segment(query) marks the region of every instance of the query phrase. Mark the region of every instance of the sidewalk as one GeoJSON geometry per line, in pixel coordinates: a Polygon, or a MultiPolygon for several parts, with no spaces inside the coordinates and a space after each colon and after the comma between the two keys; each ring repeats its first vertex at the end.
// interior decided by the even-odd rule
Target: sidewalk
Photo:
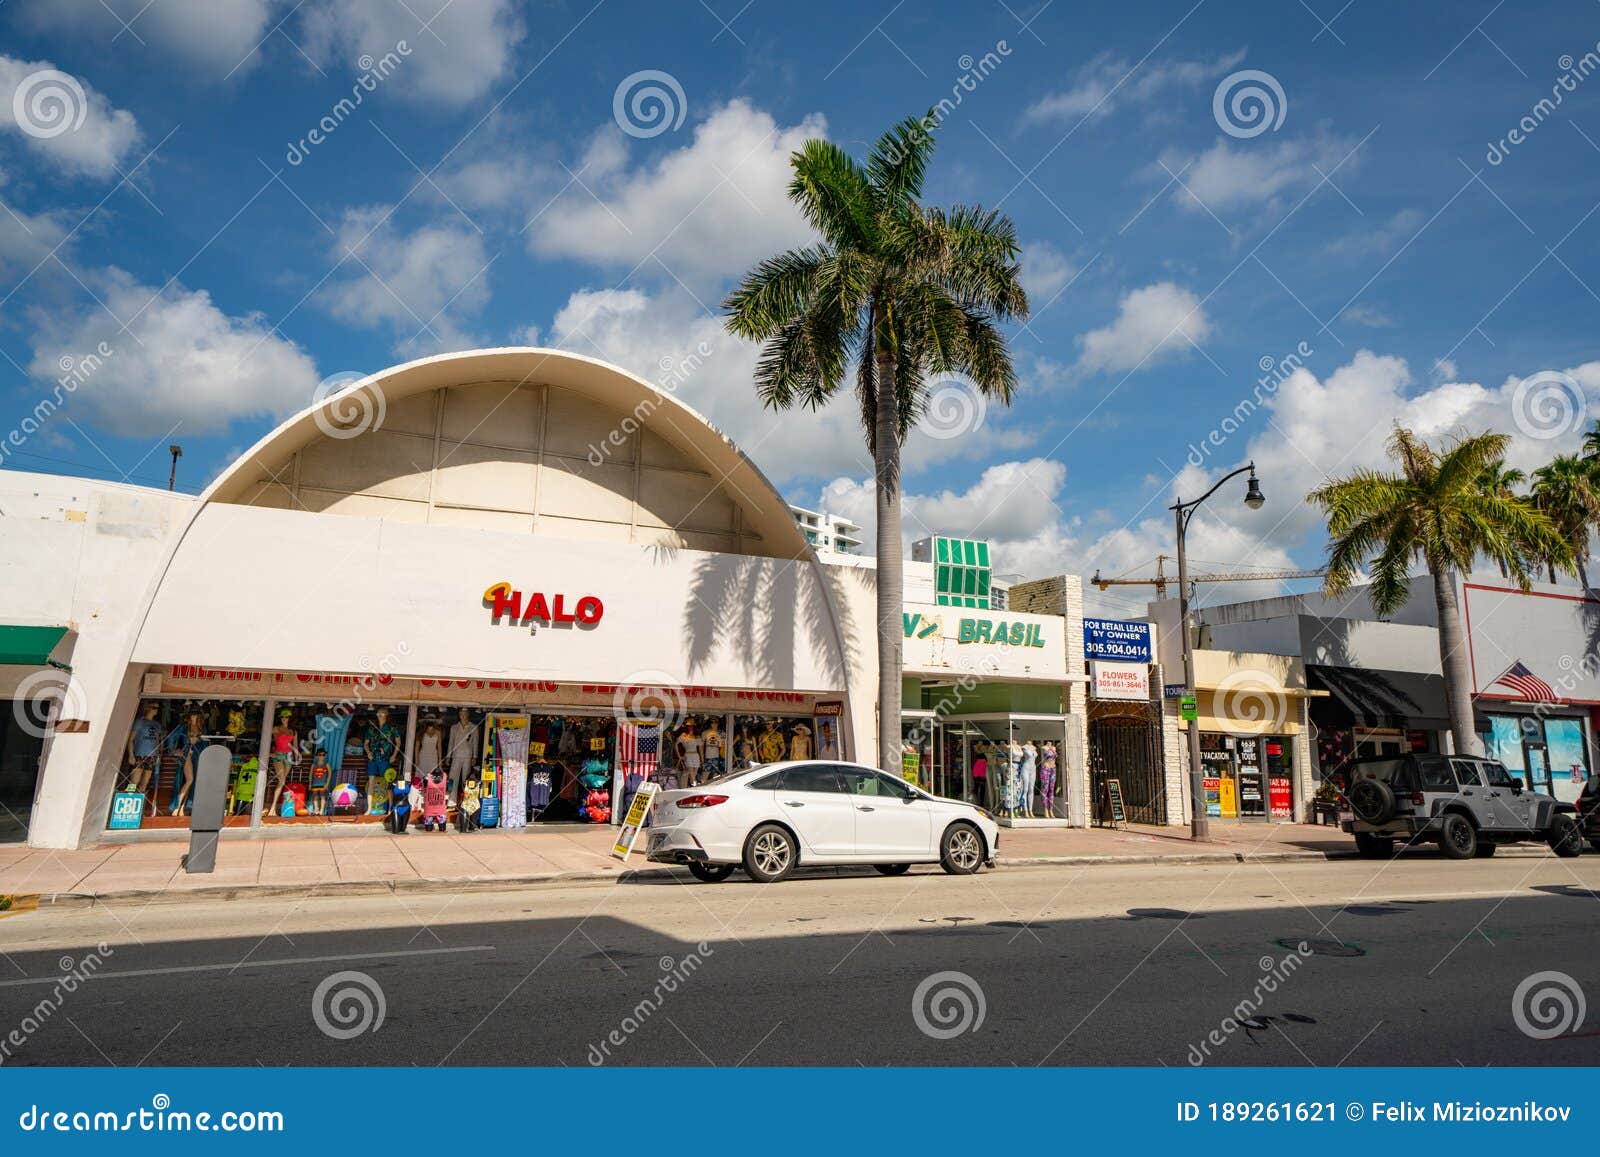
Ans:
{"type": "MultiPolygon", "coordinates": [[[[578,824],[461,835],[414,832],[397,838],[373,826],[322,835],[277,832],[224,834],[214,873],[188,876],[181,868],[188,833],[152,838],[147,834],[74,852],[0,845],[0,896],[38,896],[42,904],[89,903],[118,899],[293,895],[510,887],[551,881],[616,879],[626,873],[673,871],[648,863],[636,851],[626,868],[608,854],[616,830],[578,824]]],[[[1252,825],[1212,823],[1213,840],[1194,845],[1183,828],[1001,830],[1001,867],[1030,864],[1219,863],[1316,860],[1354,855],[1353,841],[1333,828],[1290,824],[1252,825]]]]}

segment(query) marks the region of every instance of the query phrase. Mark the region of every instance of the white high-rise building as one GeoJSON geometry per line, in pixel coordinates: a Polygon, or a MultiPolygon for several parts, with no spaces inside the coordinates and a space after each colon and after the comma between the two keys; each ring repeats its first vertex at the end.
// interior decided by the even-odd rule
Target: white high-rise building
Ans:
{"type": "Polygon", "coordinates": [[[808,541],[817,550],[848,554],[858,554],[862,543],[860,536],[862,528],[852,521],[841,516],[791,505],[790,509],[808,541]]]}

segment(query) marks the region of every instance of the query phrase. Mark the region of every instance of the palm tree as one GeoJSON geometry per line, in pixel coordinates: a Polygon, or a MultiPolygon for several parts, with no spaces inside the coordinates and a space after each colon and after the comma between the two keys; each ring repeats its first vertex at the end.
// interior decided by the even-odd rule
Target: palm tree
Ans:
{"type": "MultiPolygon", "coordinates": [[[[1533,505],[1548,515],[1568,544],[1577,574],[1585,589],[1589,587],[1585,566],[1589,558],[1590,529],[1600,518],[1600,462],[1573,455],[1558,455],[1546,465],[1534,470],[1531,500],[1533,505]]],[[[1553,584],[1558,560],[1544,560],[1553,584]]]]}
{"type": "Polygon", "coordinates": [[[1596,419],[1593,423],[1590,430],[1583,436],[1581,457],[1585,460],[1595,460],[1600,459],[1600,419],[1596,419]]]}
{"type": "Polygon", "coordinates": [[[1495,461],[1486,466],[1478,482],[1479,489],[1487,495],[1505,498],[1516,498],[1516,489],[1528,481],[1525,472],[1520,469],[1506,466],[1503,461],[1495,461]]]}
{"type": "Polygon", "coordinates": [[[1547,560],[1566,569],[1572,565],[1572,545],[1546,513],[1517,498],[1483,491],[1479,486],[1487,468],[1502,461],[1510,438],[1496,433],[1460,437],[1438,452],[1410,431],[1397,425],[1385,448],[1399,467],[1399,473],[1362,470],[1313,490],[1307,498],[1326,512],[1330,536],[1324,590],[1334,597],[1362,579],[1362,570],[1370,565],[1370,599],[1379,615],[1392,613],[1409,599],[1412,561],[1420,559],[1433,579],[1441,662],[1455,751],[1482,755],[1481,743],[1473,725],[1472,699],[1455,586],[1456,574],[1467,575],[1480,554],[1492,559],[1524,590],[1528,589],[1531,560],[1547,560]]]}
{"type": "Polygon", "coordinates": [[[890,772],[900,768],[903,575],[899,480],[901,443],[928,403],[927,383],[933,375],[963,374],[985,398],[1009,404],[1016,380],[1011,355],[998,323],[1027,316],[1027,299],[1019,279],[1019,246],[1012,222],[997,212],[974,207],[926,208],[918,203],[933,145],[930,116],[905,120],[883,133],[863,165],[831,141],[812,139],[793,155],[790,195],[821,241],[761,261],[725,299],[726,326],[734,336],[764,342],[755,384],[767,407],[819,407],[835,395],[854,361],[855,385],[868,447],[875,458],[879,691],[879,765],[890,772]]]}

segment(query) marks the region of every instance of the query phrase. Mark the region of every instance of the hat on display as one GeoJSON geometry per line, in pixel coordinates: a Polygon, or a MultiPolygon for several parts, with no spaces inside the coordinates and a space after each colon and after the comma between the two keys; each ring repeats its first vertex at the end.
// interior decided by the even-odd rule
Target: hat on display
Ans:
{"type": "Polygon", "coordinates": [[[810,734],[811,730],[808,726],[802,723],[793,728],[796,734],[810,734]]]}

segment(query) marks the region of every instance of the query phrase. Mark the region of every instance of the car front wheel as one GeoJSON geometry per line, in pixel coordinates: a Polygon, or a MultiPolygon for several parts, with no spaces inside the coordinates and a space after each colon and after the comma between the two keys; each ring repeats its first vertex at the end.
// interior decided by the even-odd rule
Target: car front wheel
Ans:
{"type": "Polygon", "coordinates": [[[1571,858],[1581,855],[1583,843],[1583,835],[1572,815],[1558,814],[1552,820],[1548,837],[1550,846],[1558,857],[1571,858]]]}
{"type": "Polygon", "coordinates": [[[941,865],[946,872],[952,874],[975,874],[981,866],[984,858],[983,839],[978,830],[969,824],[957,823],[947,829],[941,841],[941,865]]]}
{"type": "Polygon", "coordinates": [[[797,860],[798,850],[793,837],[781,826],[769,823],[758,826],[747,840],[744,858],[745,872],[758,883],[777,883],[791,873],[797,860]]]}
{"type": "Polygon", "coordinates": [[[1478,842],[1476,831],[1469,820],[1458,813],[1449,813],[1443,817],[1439,842],[1441,852],[1444,857],[1457,860],[1472,858],[1476,853],[1478,842]]]}
{"type": "Polygon", "coordinates": [[[716,883],[724,881],[729,878],[735,869],[734,865],[729,864],[715,865],[692,861],[687,864],[690,874],[702,882],[711,883],[716,883]]]}

